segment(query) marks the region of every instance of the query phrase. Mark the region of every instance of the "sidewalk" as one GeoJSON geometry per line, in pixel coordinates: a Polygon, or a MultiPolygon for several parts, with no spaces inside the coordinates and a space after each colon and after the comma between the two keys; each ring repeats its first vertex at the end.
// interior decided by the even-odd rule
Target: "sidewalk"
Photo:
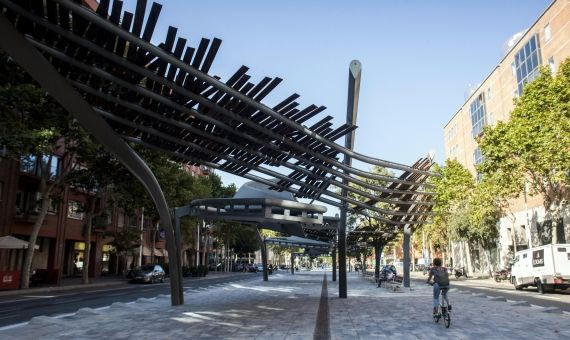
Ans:
{"type": "MultiPolygon", "coordinates": [[[[23,290],[12,290],[0,291],[0,297],[5,296],[26,295],[59,291],[65,291],[79,289],[85,289],[116,286],[121,286],[127,284],[130,280],[123,277],[111,276],[104,276],[97,278],[90,278],[90,283],[86,285],[81,283],[81,278],[64,278],[60,286],[49,286],[35,287],[23,290]]],[[[206,277],[185,277],[183,281],[198,280],[206,280],[231,275],[239,275],[244,273],[233,272],[229,273],[221,272],[209,272],[206,277]]]]}
{"type": "Polygon", "coordinates": [[[327,272],[328,294],[328,313],[322,318],[321,290],[324,273],[299,271],[293,275],[283,272],[271,275],[268,282],[262,282],[260,275],[238,282],[212,285],[206,288],[185,291],[187,305],[171,307],[169,295],[162,295],[152,299],[140,299],[131,303],[115,303],[109,307],[97,309],[84,308],[72,315],[61,317],[35,317],[27,325],[0,330],[0,338],[21,339],[35,338],[50,339],[102,338],[119,339],[191,338],[196,339],[312,339],[317,328],[328,327],[332,339],[366,339],[377,338],[408,339],[412,338],[425,339],[441,338],[460,339],[516,339],[537,337],[546,338],[570,338],[570,315],[549,313],[544,309],[518,305],[504,301],[495,301],[483,295],[460,294],[455,288],[449,293],[453,307],[451,328],[447,329],[440,323],[435,325],[431,316],[431,286],[418,285],[411,290],[394,293],[360,277],[357,273],[348,273],[348,299],[338,299],[338,283],[329,281],[331,273],[327,272]],[[316,319],[321,323],[316,328],[316,319]]]}

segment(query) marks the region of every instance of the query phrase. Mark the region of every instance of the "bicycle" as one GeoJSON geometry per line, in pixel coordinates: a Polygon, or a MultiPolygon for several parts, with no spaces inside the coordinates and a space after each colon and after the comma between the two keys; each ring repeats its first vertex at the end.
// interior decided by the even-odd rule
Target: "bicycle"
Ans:
{"type": "MultiPolygon", "coordinates": [[[[450,289],[447,287],[440,287],[440,301],[437,312],[433,314],[434,322],[438,324],[440,319],[443,318],[444,322],[446,328],[449,328],[451,323],[451,316],[450,318],[451,307],[446,303],[442,293],[441,294],[441,290],[448,289],[450,289]]],[[[433,283],[430,283],[431,286],[433,286],[433,283]]]]}

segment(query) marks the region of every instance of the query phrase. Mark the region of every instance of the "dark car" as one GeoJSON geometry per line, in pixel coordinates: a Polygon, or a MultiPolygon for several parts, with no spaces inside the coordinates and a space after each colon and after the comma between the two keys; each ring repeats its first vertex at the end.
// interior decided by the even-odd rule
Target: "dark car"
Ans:
{"type": "Polygon", "coordinates": [[[133,271],[133,277],[131,282],[143,282],[148,283],[163,282],[166,274],[162,267],[159,265],[145,265],[140,268],[133,271]]]}

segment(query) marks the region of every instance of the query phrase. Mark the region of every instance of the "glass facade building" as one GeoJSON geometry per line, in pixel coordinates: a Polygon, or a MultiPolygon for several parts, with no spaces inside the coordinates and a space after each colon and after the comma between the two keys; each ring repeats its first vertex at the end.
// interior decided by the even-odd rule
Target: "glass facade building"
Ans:
{"type": "Polygon", "coordinates": [[[470,111],[472,126],[472,137],[475,138],[481,134],[484,128],[487,124],[485,102],[485,97],[484,93],[480,93],[473,101],[470,106],[470,111]]]}
{"type": "Polygon", "coordinates": [[[541,64],[541,58],[539,44],[539,39],[537,34],[534,34],[528,41],[516,54],[514,63],[515,67],[518,89],[518,94],[521,94],[525,84],[535,79],[539,74],[539,67],[541,64]]]}

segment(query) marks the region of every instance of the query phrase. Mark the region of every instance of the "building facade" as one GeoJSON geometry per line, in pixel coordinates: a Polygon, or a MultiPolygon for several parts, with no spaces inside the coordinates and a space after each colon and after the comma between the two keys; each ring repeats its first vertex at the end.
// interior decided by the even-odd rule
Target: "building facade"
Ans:
{"type": "MultiPolygon", "coordinates": [[[[558,65],[570,56],[570,0],[555,0],[540,16],[529,29],[514,36],[509,50],[498,64],[476,89],[472,90],[464,103],[444,127],[444,143],[446,159],[455,159],[465,166],[474,176],[479,179],[475,166],[484,159],[476,140],[485,126],[493,126],[499,121],[507,121],[514,107],[513,99],[519,96],[525,83],[530,82],[539,75],[539,66],[549,66],[553,73],[557,71],[558,65]]],[[[519,199],[513,200],[510,205],[511,214],[500,220],[499,261],[502,266],[511,252],[542,244],[540,240],[553,222],[548,219],[542,204],[542,197],[528,195],[523,191],[519,199]]],[[[563,230],[566,241],[570,241],[570,217],[567,213],[560,230],[563,230]]]]}

